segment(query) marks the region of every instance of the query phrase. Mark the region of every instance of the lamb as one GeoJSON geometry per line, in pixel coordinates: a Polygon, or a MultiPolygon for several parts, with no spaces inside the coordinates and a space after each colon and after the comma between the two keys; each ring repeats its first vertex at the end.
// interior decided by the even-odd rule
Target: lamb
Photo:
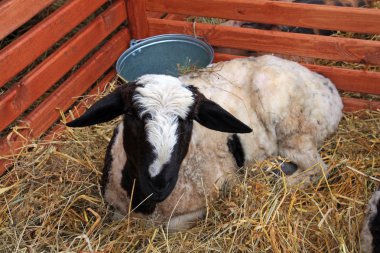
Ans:
{"type": "Polygon", "coordinates": [[[182,230],[188,228],[205,214],[205,199],[214,199],[222,185],[242,165],[279,155],[288,158],[294,163],[284,167],[288,184],[305,184],[313,182],[324,171],[327,175],[327,169],[318,152],[318,148],[326,137],[335,131],[342,116],[342,102],[338,92],[330,80],[296,63],[273,56],[266,56],[237,59],[213,64],[204,69],[177,78],[164,75],[144,75],[136,81],[122,86],[96,103],[82,116],[66,125],[73,127],[81,127],[108,121],[120,115],[124,115],[122,122],[118,125],[107,149],[102,181],[102,190],[106,201],[124,214],[134,211],[132,215],[146,218],[158,223],[167,223],[169,230],[182,230]]]}
{"type": "Polygon", "coordinates": [[[372,196],[368,204],[367,212],[367,216],[366,216],[361,234],[361,248],[363,253],[371,253],[380,252],[380,194],[380,187],[372,196]]]}

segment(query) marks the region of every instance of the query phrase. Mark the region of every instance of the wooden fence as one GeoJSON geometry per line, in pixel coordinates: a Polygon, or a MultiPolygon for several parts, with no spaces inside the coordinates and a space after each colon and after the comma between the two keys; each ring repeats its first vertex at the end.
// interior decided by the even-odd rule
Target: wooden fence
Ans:
{"type": "MultiPolygon", "coordinates": [[[[5,47],[0,52],[0,88],[5,85],[40,56],[101,7],[105,9],[82,28],[72,37],[15,83],[8,87],[0,97],[0,132],[5,129],[22,115],[12,132],[0,139],[0,174],[4,172],[11,158],[18,153],[29,138],[38,138],[48,130],[55,122],[61,118],[63,112],[70,108],[84,92],[95,93],[114,77],[114,71],[108,72],[121,53],[129,46],[130,34],[127,28],[122,25],[127,18],[127,9],[124,0],[117,0],[105,7],[109,1],[105,0],[76,0],[67,2],[61,7],[5,47]],[[46,96],[44,94],[69,72],[70,76],[55,89],[46,96]],[[43,100],[32,110],[25,115],[25,111],[43,95],[43,100]],[[72,70],[85,56],[89,57],[80,68],[72,70]]],[[[27,1],[11,0],[5,0],[0,3],[0,23],[13,25],[0,25],[0,34],[2,38],[24,24],[31,17],[53,2],[49,0],[31,0],[27,1]]],[[[73,111],[76,116],[86,108],[82,106],[73,111]]]]}
{"type": "MultiPolygon", "coordinates": [[[[130,38],[139,39],[154,35],[166,33],[183,33],[201,36],[214,46],[299,56],[380,66],[380,41],[301,34],[222,26],[187,22],[185,17],[192,16],[214,17],[235,20],[313,28],[372,34],[380,34],[380,10],[290,3],[264,0],[126,0],[68,0],[59,8],[0,50],[0,87],[5,91],[0,96],[0,131],[9,131],[0,140],[0,174],[4,172],[11,160],[30,139],[39,138],[50,129],[77,100],[84,93],[95,93],[115,76],[113,65],[121,53],[129,46],[130,38]],[[74,30],[78,31],[35,67],[34,62],[74,30]],[[78,69],[74,67],[84,60],[78,69]],[[10,130],[9,125],[15,126],[10,130]]],[[[376,95],[380,95],[380,72],[304,64],[309,68],[331,78],[341,91],[357,92],[376,95]]],[[[2,0],[0,4],[0,40],[5,38],[41,11],[56,2],[52,0],[2,0]]],[[[349,111],[361,109],[380,109],[380,102],[361,99],[344,98],[345,110],[349,111]]],[[[78,104],[71,112],[76,116],[80,115],[93,100],[89,99],[78,104]]],[[[236,55],[216,54],[215,61],[231,59],[236,55]]],[[[50,138],[63,126],[57,126],[44,138],[50,138]]]]}

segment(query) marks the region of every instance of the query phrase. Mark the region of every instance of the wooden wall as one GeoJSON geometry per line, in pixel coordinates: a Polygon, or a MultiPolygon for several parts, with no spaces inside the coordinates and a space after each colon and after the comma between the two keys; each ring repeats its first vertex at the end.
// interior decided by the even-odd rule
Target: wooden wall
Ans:
{"type": "MultiPolygon", "coordinates": [[[[127,9],[125,1],[121,0],[112,1],[111,5],[108,0],[67,0],[64,5],[60,7],[45,18],[31,27],[24,33],[0,50],[0,88],[4,88],[0,98],[0,131],[4,131],[12,123],[14,129],[0,139],[0,174],[4,172],[11,158],[19,152],[21,147],[31,139],[39,138],[43,134],[56,122],[61,118],[62,114],[76,102],[78,97],[85,93],[95,93],[113,78],[115,73],[111,68],[122,52],[128,48],[131,34],[125,25],[127,18],[127,9]],[[60,45],[54,52],[50,52],[53,46],[73,31],[77,31],[74,35],[60,45]],[[38,64],[29,65],[48,51],[50,55],[38,64]],[[79,68],[75,67],[80,61],[82,63],[79,68]],[[19,74],[27,68],[26,74],[19,74]],[[88,16],[93,18],[88,22],[88,16]],[[29,109],[32,104],[34,109],[29,109]]],[[[27,1],[13,0],[5,0],[0,3],[0,38],[3,39],[23,25],[31,18],[55,1],[49,0],[31,0],[27,1]]],[[[74,108],[74,115],[78,115],[85,110],[85,106],[74,108]]]]}

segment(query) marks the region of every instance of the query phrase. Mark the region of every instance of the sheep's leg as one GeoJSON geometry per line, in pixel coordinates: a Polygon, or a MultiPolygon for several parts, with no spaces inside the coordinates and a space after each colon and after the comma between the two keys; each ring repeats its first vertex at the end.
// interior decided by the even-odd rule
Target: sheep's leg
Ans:
{"type": "Polygon", "coordinates": [[[327,176],[327,165],[323,161],[316,148],[309,136],[305,135],[299,136],[293,136],[281,142],[279,146],[279,153],[280,155],[289,159],[297,165],[298,169],[291,175],[286,177],[287,185],[306,185],[314,182],[320,178],[324,172],[327,176]]]}
{"type": "Polygon", "coordinates": [[[171,218],[166,225],[169,231],[182,231],[190,228],[195,225],[196,221],[203,218],[205,214],[205,210],[204,209],[201,209],[188,213],[176,216],[171,218]]]}

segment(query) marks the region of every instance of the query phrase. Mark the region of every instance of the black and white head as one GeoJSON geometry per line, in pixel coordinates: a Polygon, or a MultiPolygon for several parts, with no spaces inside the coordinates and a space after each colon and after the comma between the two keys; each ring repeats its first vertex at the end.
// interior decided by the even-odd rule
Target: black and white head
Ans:
{"type": "Polygon", "coordinates": [[[217,104],[207,98],[194,87],[183,84],[178,78],[164,75],[144,75],[135,82],[129,83],[120,87],[116,90],[98,101],[79,118],[67,124],[71,127],[82,127],[109,121],[120,115],[124,116],[123,144],[127,158],[127,162],[124,168],[122,184],[130,194],[134,180],[135,182],[133,206],[137,206],[140,202],[149,196],[149,200],[145,202],[146,206],[151,206],[166,199],[175,187],[178,177],[180,166],[187,153],[193,128],[193,120],[210,129],[223,132],[236,133],[247,133],[253,131],[217,104]]]}

